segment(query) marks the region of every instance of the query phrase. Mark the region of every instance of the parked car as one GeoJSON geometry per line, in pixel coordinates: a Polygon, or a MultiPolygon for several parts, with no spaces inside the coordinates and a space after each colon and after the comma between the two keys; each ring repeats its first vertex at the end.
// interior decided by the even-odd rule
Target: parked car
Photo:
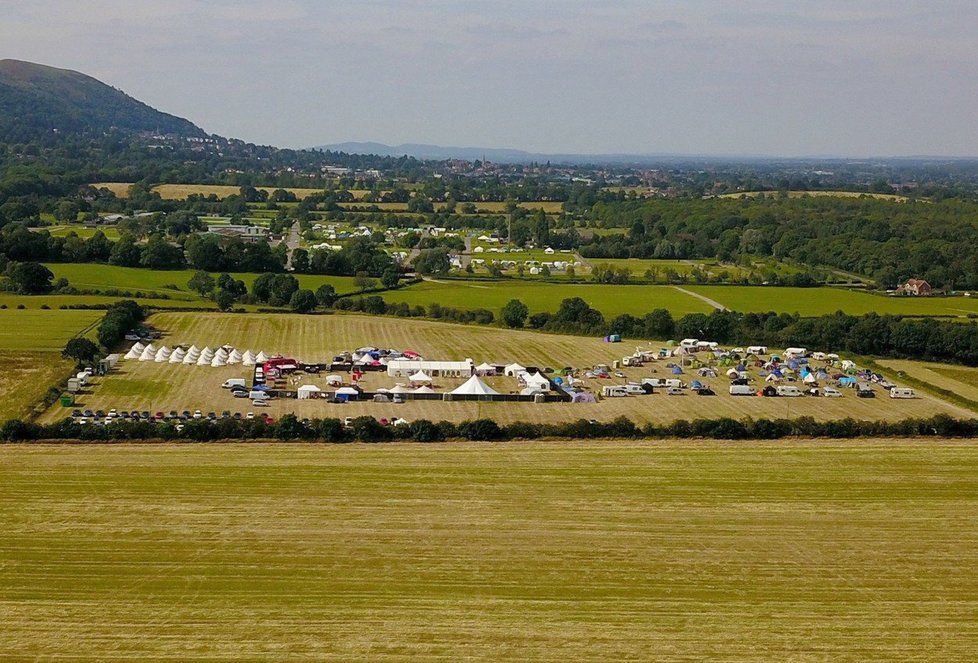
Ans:
{"type": "Polygon", "coordinates": [[[684,390],[678,387],[668,387],[665,394],[673,396],[678,395],[683,395],[685,394],[684,390]]]}
{"type": "Polygon", "coordinates": [[[193,418],[195,419],[199,419],[203,418],[203,414],[202,414],[201,410],[198,409],[194,411],[193,418]]]}
{"type": "Polygon", "coordinates": [[[843,396],[842,392],[835,388],[831,387],[825,387],[822,392],[824,397],[838,398],[843,396]]]}
{"type": "Polygon", "coordinates": [[[865,388],[859,388],[856,393],[857,397],[862,398],[875,398],[876,394],[872,389],[865,388]]]}
{"type": "Polygon", "coordinates": [[[252,405],[258,407],[267,407],[269,406],[268,402],[264,400],[257,399],[252,401],[252,405]]]}
{"type": "Polygon", "coordinates": [[[246,416],[247,419],[252,420],[256,417],[255,416],[253,412],[248,412],[246,416]]]}

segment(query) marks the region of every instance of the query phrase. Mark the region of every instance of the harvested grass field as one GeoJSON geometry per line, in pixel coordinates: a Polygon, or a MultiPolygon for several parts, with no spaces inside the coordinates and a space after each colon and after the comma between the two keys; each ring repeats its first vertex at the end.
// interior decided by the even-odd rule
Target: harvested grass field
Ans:
{"type": "Polygon", "coordinates": [[[965,316],[978,313],[978,298],[958,297],[910,297],[898,296],[890,297],[831,287],[805,288],[742,286],[708,286],[691,285],[683,287],[713,299],[731,309],[744,312],[766,312],[771,311],[793,313],[797,312],[805,316],[815,316],[833,313],[839,310],[852,315],[860,315],[872,312],[887,314],[931,316],[965,316]]]}
{"type": "Polygon", "coordinates": [[[22,419],[28,416],[45,395],[48,389],[70,374],[74,361],[61,359],[60,352],[33,352],[1,349],[0,354],[0,363],[5,368],[0,374],[0,423],[13,418],[22,419]]]}
{"type": "MultiPolygon", "coordinates": [[[[77,407],[96,409],[182,410],[260,412],[277,418],[291,412],[301,417],[400,416],[412,421],[422,418],[458,421],[486,417],[507,423],[516,421],[545,422],[583,418],[607,421],[622,415],[640,423],[717,417],[793,418],[807,415],[823,421],[848,417],[869,420],[895,420],[913,416],[928,417],[940,413],[969,418],[973,413],[925,394],[914,400],[858,399],[850,392],[840,399],[731,397],[726,391],[727,378],[706,379],[718,392],[715,397],[668,396],[660,392],[650,396],[606,399],[594,404],[409,401],[402,404],[362,402],[335,405],[322,400],[275,399],[267,408],[256,408],[246,399],[236,399],[218,386],[229,377],[249,377],[249,369],[238,365],[219,368],[123,361],[111,375],[98,379],[77,398],[77,407]]],[[[154,314],[149,322],[166,333],[158,345],[191,345],[217,347],[223,344],[270,354],[279,353],[307,361],[325,361],[339,352],[368,345],[414,350],[431,359],[465,359],[505,364],[516,361],[526,366],[575,367],[608,364],[635,349],[627,344],[607,344],[597,339],[412,320],[354,315],[319,316],[242,314],[238,315],[167,313],[154,314]]],[[[362,384],[367,391],[391,387],[406,380],[387,377],[386,373],[369,373],[362,384]]],[[[657,363],[641,368],[622,369],[629,380],[655,375],[664,378],[672,372],[657,363]]],[[[501,377],[488,380],[498,392],[518,391],[516,379],[501,377]]],[[[51,423],[65,417],[69,412],[55,404],[42,419],[51,423]]],[[[440,379],[434,384],[436,391],[449,391],[462,381],[440,379]]],[[[302,376],[300,383],[325,387],[324,376],[302,376]]],[[[585,385],[598,392],[603,384],[625,382],[620,380],[587,380],[585,385]]]]}
{"type": "MultiPolygon", "coordinates": [[[[183,200],[193,194],[205,196],[215,195],[220,199],[240,193],[240,187],[235,186],[188,184],[161,184],[153,188],[163,199],[176,200],[183,200]]],[[[322,193],[323,189],[311,188],[290,188],[286,187],[285,190],[293,193],[301,199],[318,193],[322,193]]],[[[270,195],[278,187],[256,187],[256,189],[267,191],[270,195]]]]}
{"type": "MultiPolygon", "coordinates": [[[[668,286],[621,286],[617,285],[540,283],[521,280],[475,281],[456,280],[434,281],[429,280],[400,290],[381,293],[385,301],[427,305],[436,302],[444,306],[466,309],[485,308],[497,313],[511,299],[520,299],[532,312],[555,312],[564,298],[581,297],[591,306],[599,310],[609,319],[623,313],[642,315],[660,307],[669,309],[677,317],[693,312],[708,312],[713,309],[703,301],[668,286]]],[[[497,254],[480,254],[484,257],[497,254]]]]}
{"type": "Polygon", "coordinates": [[[968,399],[978,402],[978,368],[929,362],[905,360],[878,360],[877,363],[895,372],[902,372],[913,376],[936,387],[952,391],[968,399]]]}
{"type": "Polygon", "coordinates": [[[0,658],[7,660],[142,660],[398,661],[734,660],[739,661],[971,660],[978,645],[978,528],[978,448],[952,441],[857,441],[796,443],[613,442],[409,445],[24,445],[0,447],[0,618],[0,658]]]}
{"type": "Polygon", "coordinates": [[[71,233],[75,233],[81,238],[87,240],[96,234],[100,229],[107,239],[114,241],[118,240],[120,236],[118,228],[113,226],[103,226],[96,228],[86,227],[80,224],[72,224],[68,225],[62,225],[42,226],[31,229],[37,231],[45,230],[55,237],[66,237],[71,233]]]}

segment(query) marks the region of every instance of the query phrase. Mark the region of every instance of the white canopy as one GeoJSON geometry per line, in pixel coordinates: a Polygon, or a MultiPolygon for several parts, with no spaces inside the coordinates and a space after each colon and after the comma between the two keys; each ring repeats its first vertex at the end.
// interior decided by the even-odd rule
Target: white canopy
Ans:
{"type": "Polygon", "coordinates": [[[396,386],[388,390],[388,393],[395,394],[401,394],[412,393],[411,389],[402,384],[398,383],[396,386]]]}
{"type": "Polygon", "coordinates": [[[251,366],[255,364],[255,358],[250,350],[246,350],[242,357],[241,363],[246,366],[251,366]]]}
{"type": "Polygon", "coordinates": [[[325,379],[327,384],[332,385],[341,385],[343,381],[342,376],[335,374],[330,374],[325,379]]]}
{"type": "MultiPolygon", "coordinates": [[[[337,389],[335,393],[339,395],[359,395],[360,393],[358,390],[352,387],[342,387],[337,389]]],[[[392,389],[390,393],[395,393],[392,389]]]]}
{"type": "Polygon", "coordinates": [[[490,387],[477,376],[473,375],[464,383],[451,392],[452,394],[467,395],[498,395],[498,393],[490,387]]]}
{"type": "Polygon", "coordinates": [[[318,386],[314,385],[303,385],[298,388],[297,393],[298,399],[309,399],[313,393],[318,393],[322,391],[318,386]]]}
{"type": "Polygon", "coordinates": [[[414,390],[414,393],[427,393],[425,394],[435,393],[433,389],[426,385],[418,388],[414,390]]]}
{"type": "Polygon", "coordinates": [[[518,376],[523,382],[526,387],[546,391],[550,391],[550,384],[548,380],[539,373],[534,373],[532,374],[524,372],[518,376]]]}
{"type": "Polygon", "coordinates": [[[422,370],[420,370],[410,376],[409,378],[412,382],[423,383],[431,383],[431,378],[422,370]]]}
{"type": "Polygon", "coordinates": [[[527,369],[523,366],[517,363],[513,363],[506,366],[504,370],[504,374],[510,377],[514,377],[527,369]]]}
{"type": "Polygon", "coordinates": [[[264,363],[268,361],[269,357],[264,351],[260,351],[255,358],[255,363],[264,363]]]}
{"type": "Polygon", "coordinates": [[[484,362],[476,367],[476,371],[478,375],[495,374],[495,366],[484,362]]]}

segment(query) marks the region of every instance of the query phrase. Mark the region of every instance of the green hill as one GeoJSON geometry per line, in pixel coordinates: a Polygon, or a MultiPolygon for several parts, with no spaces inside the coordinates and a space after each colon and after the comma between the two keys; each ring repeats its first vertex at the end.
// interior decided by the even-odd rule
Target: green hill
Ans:
{"type": "Polygon", "coordinates": [[[10,59],[0,60],[0,141],[15,142],[26,141],[55,132],[66,134],[101,134],[112,129],[135,133],[148,132],[189,136],[204,136],[205,132],[188,120],[158,111],[114,88],[79,72],[10,59]]]}

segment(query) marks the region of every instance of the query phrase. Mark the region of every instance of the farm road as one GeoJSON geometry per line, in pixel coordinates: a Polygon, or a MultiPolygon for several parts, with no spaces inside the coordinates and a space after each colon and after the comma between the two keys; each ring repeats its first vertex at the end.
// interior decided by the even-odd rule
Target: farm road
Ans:
{"type": "Polygon", "coordinates": [[[724,311],[729,310],[725,306],[714,300],[703,295],[686,289],[679,286],[672,286],[677,290],[683,293],[699,299],[718,310],[724,311]]]}

